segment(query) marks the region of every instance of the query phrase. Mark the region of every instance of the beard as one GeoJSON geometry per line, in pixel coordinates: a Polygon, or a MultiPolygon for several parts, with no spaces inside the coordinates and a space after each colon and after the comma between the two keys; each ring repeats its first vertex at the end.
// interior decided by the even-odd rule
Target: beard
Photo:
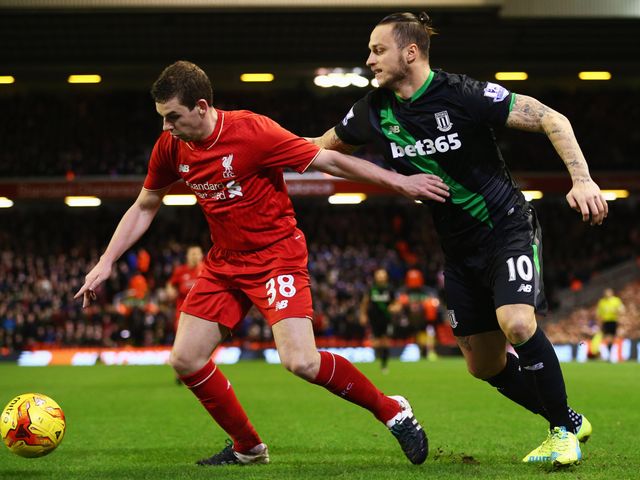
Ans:
{"type": "Polygon", "coordinates": [[[396,68],[392,70],[387,73],[387,77],[381,82],[379,82],[379,86],[392,90],[396,90],[400,83],[404,81],[408,75],[409,71],[409,65],[404,58],[401,57],[399,62],[396,68]]]}

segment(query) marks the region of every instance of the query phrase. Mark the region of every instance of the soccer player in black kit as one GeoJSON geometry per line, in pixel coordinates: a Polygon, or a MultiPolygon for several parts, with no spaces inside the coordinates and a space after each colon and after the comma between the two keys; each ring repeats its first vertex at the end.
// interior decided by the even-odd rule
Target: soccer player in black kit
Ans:
{"type": "Polygon", "coordinates": [[[388,364],[391,329],[392,328],[391,319],[392,314],[391,310],[391,306],[395,299],[395,293],[389,283],[388,272],[383,268],[379,268],[374,273],[374,280],[368,292],[363,297],[360,308],[360,319],[363,326],[368,323],[371,329],[372,343],[378,358],[381,362],[381,368],[383,373],[388,373],[388,364]]]}
{"type": "Polygon", "coordinates": [[[546,308],[542,278],[542,245],[536,213],[512,180],[496,144],[492,126],[502,126],[546,134],[569,171],[574,185],[566,197],[570,206],[594,226],[602,223],[609,210],[599,188],[590,177],[588,167],[567,118],[531,97],[510,92],[500,85],[431,69],[429,62],[429,43],[433,31],[427,14],[395,13],[384,18],[371,33],[367,62],[380,86],[357,102],[341,122],[313,142],[323,147],[348,152],[363,144],[374,144],[396,171],[405,174],[426,172],[437,175],[447,184],[439,201],[429,201],[445,255],[445,288],[451,324],[471,375],[486,381],[506,397],[548,420],[550,429],[542,444],[524,457],[523,462],[547,462],[558,466],[578,463],[582,457],[579,441],[586,441],[592,429],[586,418],[568,407],[563,375],[552,345],[536,322],[535,312],[546,308]],[[506,341],[512,345],[519,357],[506,353],[506,341]]]}

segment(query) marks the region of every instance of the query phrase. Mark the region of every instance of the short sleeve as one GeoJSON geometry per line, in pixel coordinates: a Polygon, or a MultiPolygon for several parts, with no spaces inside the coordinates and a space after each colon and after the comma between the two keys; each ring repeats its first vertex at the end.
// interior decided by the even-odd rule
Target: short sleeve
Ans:
{"type": "Polygon", "coordinates": [[[258,114],[250,116],[252,124],[248,126],[256,145],[257,150],[262,152],[260,160],[260,165],[267,168],[276,167],[287,167],[301,173],[307,169],[320,151],[320,147],[296,135],[282,127],[276,122],[267,117],[258,114]]]}
{"type": "Polygon", "coordinates": [[[480,124],[498,127],[504,126],[515,99],[515,94],[498,84],[490,82],[482,82],[466,77],[461,85],[461,92],[463,104],[474,121],[480,124]]]}
{"type": "Polygon", "coordinates": [[[146,190],[160,190],[176,182],[181,178],[178,173],[175,164],[174,158],[177,153],[177,149],[175,145],[171,145],[171,139],[169,134],[165,132],[157,140],[152,151],[149,163],[147,175],[143,185],[146,190]]]}
{"type": "Polygon", "coordinates": [[[178,287],[180,282],[180,277],[182,272],[180,267],[176,267],[173,272],[168,282],[170,284],[175,287],[178,287]]]}
{"type": "Polygon", "coordinates": [[[367,96],[355,103],[340,123],[335,126],[335,131],[340,140],[350,145],[358,146],[370,143],[372,139],[371,128],[369,117],[369,102],[367,96]]]}

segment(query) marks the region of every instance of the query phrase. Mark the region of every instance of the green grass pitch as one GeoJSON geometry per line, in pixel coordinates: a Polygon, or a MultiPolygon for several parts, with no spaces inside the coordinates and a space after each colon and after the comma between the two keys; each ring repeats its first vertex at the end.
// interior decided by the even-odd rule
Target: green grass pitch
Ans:
{"type": "Polygon", "coordinates": [[[461,359],[444,360],[411,364],[391,363],[391,374],[382,376],[377,364],[358,365],[386,394],[401,394],[409,398],[417,416],[428,432],[431,453],[425,464],[415,467],[406,460],[394,438],[367,412],[289,374],[279,366],[253,361],[222,367],[264,441],[269,445],[272,464],[264,466],[198,467],[193,462],[222,449],[226,436],[211,420],[188,390],[175,384],[170,367],[56,367],[34,368],[0,365],[0,403],[5,404],[18,393],[41,392],[59,401],[69,421],[65,438],[60,447],[46,458],[23,459],[0,447],[0,479],[308,479],[495,479],[556,478],[569,479],[640,479],[640,364],[564,364],[571,406],[587,414],[594,427],[594,435],[583,449],[585,459],[580,466],[554,471],[539,466],[520,464],[520,459],[546,437],[544,420],[509,402],[484,383],[469,376],[461,359]]]}

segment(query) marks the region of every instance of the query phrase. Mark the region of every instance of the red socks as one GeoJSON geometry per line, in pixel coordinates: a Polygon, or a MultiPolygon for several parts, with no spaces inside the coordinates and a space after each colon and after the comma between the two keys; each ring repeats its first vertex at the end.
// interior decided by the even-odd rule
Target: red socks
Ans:
{"type": "MultiPolygon", "coordinates": [[[[179,377],[182,381],[195,395],[213,418],[234,441],[234,449],[241,453],[246,453],[262,442],[239,402],[229,382],[213,362],[209,360],[201,369],[194,373],[179,377]]],[[[377,419],[385,423],[401,411],[399,403],[383,394],[357,369],[345,358],[322,350],[319,373],[313,383],[320,385],[333,393],[372,412],[377,419]]]]}
{"type": "Polygon", "coordinates": [[[372,412],[377,419],[385,423],[401,411],[399,403],[386,396],[373,385],[370,380],[366,377],[345,358],[325,351],[320,351],[321,360],[318,375],[312,383],[322,386],[333,393],[372,412]]]}
{"type": "Polygon", "coordinates": [[[181,381],[194,393],[201,403],[213,418],[234,441],[234,450],[246,454],[251,449],[262,442],[236,397],[230,383],[213,362],[209,360],[201,369],[194,373],[188,375],[180,376],[181,381]]]}

